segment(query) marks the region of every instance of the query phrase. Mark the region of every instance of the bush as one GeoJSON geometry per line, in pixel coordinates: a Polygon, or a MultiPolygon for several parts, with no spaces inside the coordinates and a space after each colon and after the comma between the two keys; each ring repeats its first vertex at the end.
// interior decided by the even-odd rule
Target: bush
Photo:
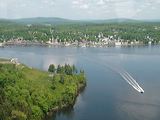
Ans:
{"type": "Polygon", "coordinates": [[[13,110],[11,113],[12,117],[11,116],[12,120],[26,120],[27,118],[27,116],[22,112],[17,110],[13,110]]]}

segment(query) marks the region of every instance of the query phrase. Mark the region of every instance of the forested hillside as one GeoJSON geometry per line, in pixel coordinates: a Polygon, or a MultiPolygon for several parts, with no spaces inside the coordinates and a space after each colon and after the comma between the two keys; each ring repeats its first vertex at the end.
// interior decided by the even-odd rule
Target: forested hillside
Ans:
{"type": "Polygon", "coordinates": [[[59,110],[62,108],[67,107],[74,104],[75,99],[80,89],[85,86],[86,82],[85,78],[84,71],[81,70],[80,73],[74,65],[72,66],[66,64],[65,66],[61,66],[59,65],[57,69],[54,65],[51,65],[48,72],[41,71],[36,69],[30,68],[22,64],[14,64],[7,61],[5,63],[3,59],[3,63],[0,63],[0,116],[0,120],[40,120],[44,118],[50,110],[57,111],[55,110],[59,110]]]}
{"type": "Polygon", "coordinates": [[[41,20],[40,24],[36,24],[35,21],[29,22],[27,23],[34,23],[32,24],[20,24],[22,23],[30,20],[26,19],[26,21],[19,20],[19,22],[3,20],[0,21],[0,42],[18,39],[22,40],[31,41],[35,41],[46,42],[50,40],[55,40],[59,42],[71,42],[80,41],[78,42],[85,41],[93,41],[97,42],[107,37],[116,40],[120,39],[124,41],[141,41],[144,43],[148,43],[148,41],[152,41],[154,43],[159,43],[160,33],[160,23],[158,22],[144,22],[132,21],[130,20],[129,22],[124,20],[120,22],[115,21],[115,20],[111,22],[104,21],[80,22],[72,22],[70,21],[70,24],[65,24],[65,22],[70,20],[61,19],[60,20],[61,24],[55,24],[57,23],[59,19],[57,19],[52,23],[50,18],[49,20],[45,22],[46,19],[40,19],[37,23],[41,20]]]}

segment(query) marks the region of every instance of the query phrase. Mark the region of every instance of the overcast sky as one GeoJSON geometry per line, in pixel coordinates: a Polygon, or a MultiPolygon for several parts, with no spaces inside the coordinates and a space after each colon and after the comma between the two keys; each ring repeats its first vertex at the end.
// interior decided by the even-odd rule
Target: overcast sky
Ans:
{"type": "Polygon", "coordinates": [[[0,0],[0,18],[19,18],[40,17],[58,17],[72,19],[101,19],[122,18],[143,19],[160,19],[160,0],[0,0]]]}

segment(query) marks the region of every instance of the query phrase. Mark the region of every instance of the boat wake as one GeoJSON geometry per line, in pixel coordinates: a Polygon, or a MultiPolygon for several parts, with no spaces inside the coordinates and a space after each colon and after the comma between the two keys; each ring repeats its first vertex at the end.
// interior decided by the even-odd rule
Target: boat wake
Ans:
{"type": "MultiPolygon", "coordinates": [[[[114,65],[108,61],[107,60],[107,64],[103,64],[103,66],[110,68],[112,71],[116,72],[130,85],[137,91],[141,93],[144,93],[144,91],[140,85],[138,83],[127,71],[120,67],[114,65]]],[[[101,63],[94,60],[96,59],[92,59],[92,61],[97,62],[95,63],[99,64],[101,63]]],[[[87,58],[86,59],[87,61],[87,58]]]]}
{"type": "Polygon", "coordinates": [[[116,69],[110,66],[110,68],[114,71],[115,71],[119,74],[120,74],[121,77],[130,85],[137,91],[141,93],[144,93],[144,90],[142,88],[137,82],[128,72],[123,69],[116,69]]]}
{"type": "Polygon", "coordinates": [[[119,73],[122,77],[122,78],[128,82],[134,89],[141,93],[144,93],[144,89],[143,91],[142,87],[140,87],[140,86],[134,78],[127,72],[122,72],[124,73],[120,72],[119,73]]]}

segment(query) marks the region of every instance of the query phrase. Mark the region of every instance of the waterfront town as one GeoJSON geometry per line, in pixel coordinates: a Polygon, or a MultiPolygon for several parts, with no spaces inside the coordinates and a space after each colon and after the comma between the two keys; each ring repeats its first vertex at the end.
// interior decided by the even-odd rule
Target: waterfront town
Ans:
{"type": "MultiPolygon", "coordinates": [[[[144,45],[143,41],[133,40],[135,41],[125,40],[118,38],[117,40],[112,37],[114,36],[111,36],[102,38],[98,41],[91,41],[85,40],[77,41],[79,40],[72,41],[68,41],[60,42],[59,43],[57,39],[51,39],[48,41],[47,42],[36,40],[33,41],[25,40],[21,37],[22,38],[14,39],[6,41],[0,43],[0,47],[2,47],[12,45],[24,45],[22,46],[29,45],[50,45],[55,46],[72,47],[101,47],[118,46],[131,46],[140,45],[144,45]]],[[[148,42],[148,45],[151,45],[153,40],[150,39],[148,42]]]]}

